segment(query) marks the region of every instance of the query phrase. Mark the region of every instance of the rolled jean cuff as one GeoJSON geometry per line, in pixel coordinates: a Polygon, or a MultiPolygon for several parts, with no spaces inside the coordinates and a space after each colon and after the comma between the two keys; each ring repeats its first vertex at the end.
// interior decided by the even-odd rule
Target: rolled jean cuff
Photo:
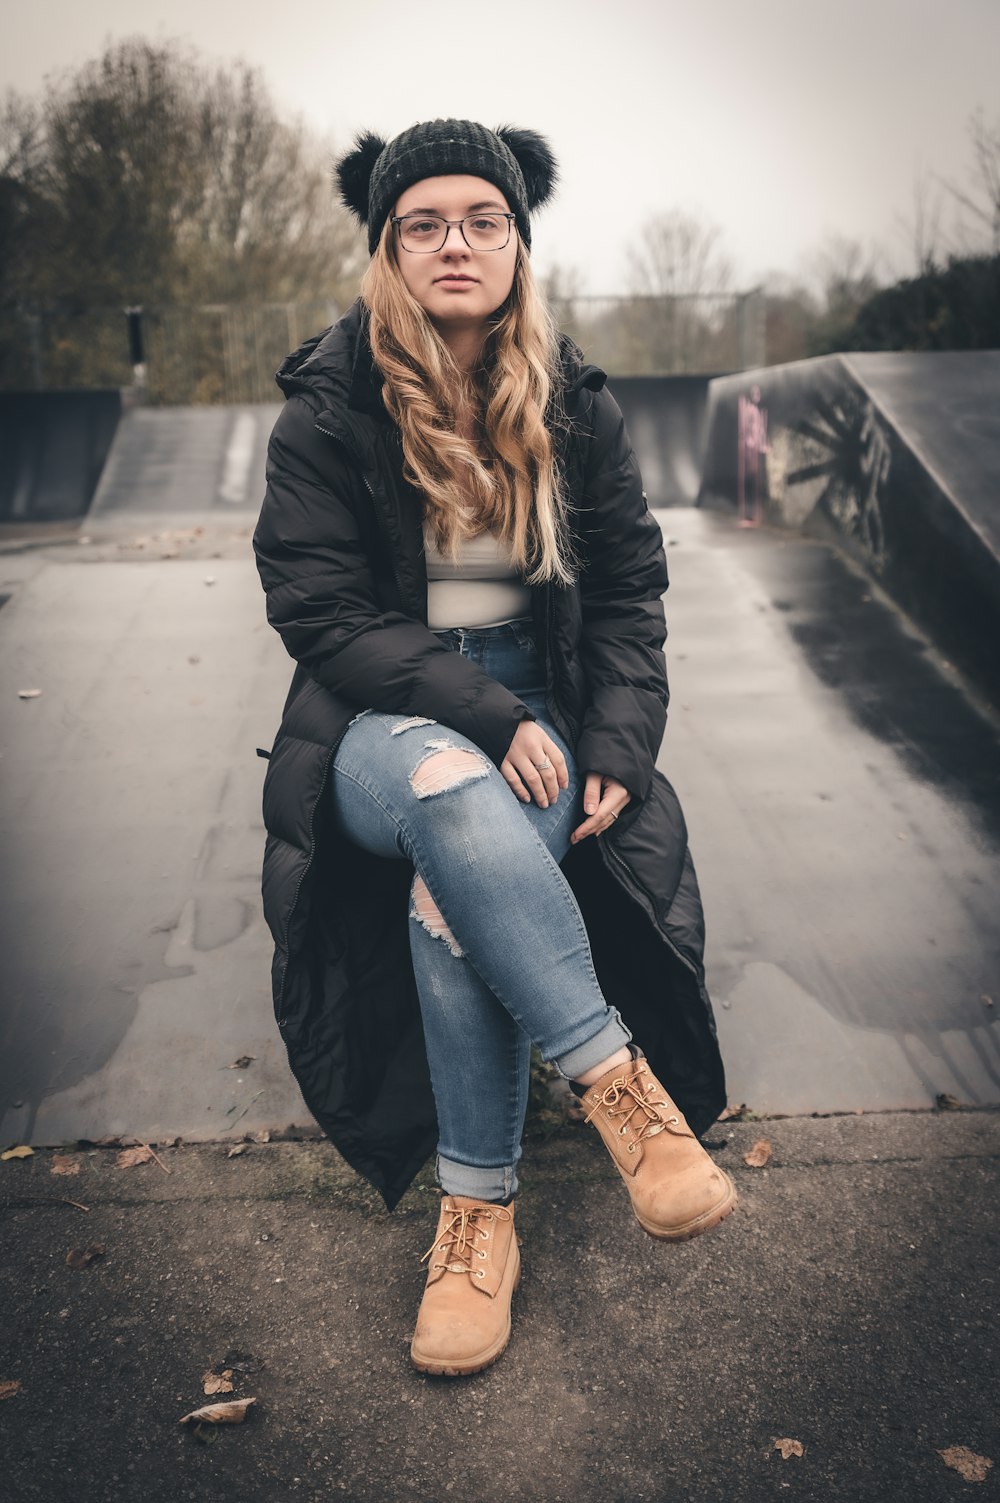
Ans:
{"type": "Polygon", "coordinates": [[[611,1015],[598,1034],[552,1062],[559,1073],[568,1080],[574,1080],[617,1052],[631,1041],[633,1036],[622,1020],[617,1010],[611,1007],[611,1015]]]}
{"type": "Polygon", "coordinates": [[[437,1175],[440,1186],[445,1193],[486,1201],[497,1201],[505,1199],[517,1191],[518,1183],[515,1165],[492,1167],[469,1166],[446,1158],[439,1154],[437,1158],[437,1175]]]}

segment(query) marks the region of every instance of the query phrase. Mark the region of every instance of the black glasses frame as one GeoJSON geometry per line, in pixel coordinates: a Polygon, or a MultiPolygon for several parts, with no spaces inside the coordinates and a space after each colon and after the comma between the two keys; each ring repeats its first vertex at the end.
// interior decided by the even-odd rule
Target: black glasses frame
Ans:
{"type": "Polygon", "coordinates": [[[468,215],[456,220],[449,220],[439,215],[414,213],[402,216],[391,216],[391,222],[396,229],[400,245],[409,253],[418,254],[431,254],[441,250],[447,242],[448,230],[458,224],[463,241],[469,248],[480,253],[491,253],[505,248],[510,243],[511,227],[516,219],[516,213],[508,211],[490,210],[468,215]],[[493,216],[505,218],[508,223],[508,235],[502,245],[489,248],[474,246],[470,243],[466,235],[464,226],[467,221],[483,217],[484,212],[493,216]],[[408,219],[436,219],[444,225],[444,234],[440,244],[425,249],[417,250],[405,244],[399,227],[408,219]]]}

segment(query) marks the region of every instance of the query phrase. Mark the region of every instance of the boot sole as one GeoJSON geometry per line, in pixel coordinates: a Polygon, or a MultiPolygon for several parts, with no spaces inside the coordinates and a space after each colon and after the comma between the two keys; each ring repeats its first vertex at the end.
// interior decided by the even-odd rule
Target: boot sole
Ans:
{"type": "MultiPolygon", "coordinates": [[[[470,1358],[446,1364],[440,1359],[423,1359],[411,1348],[410,1356],[412,1365],[419,1371],[429,1375],[445,1377],[456,1377],[473,1375],[492,1365],[502,1354],[508,1345],[511,1333],[511,1317],[508,1309],[506,1326],[497,1341],[490,1347],[470,1358]]],[[[511,1291],[512,1296],[519,1286],[521,1275],[521,1262],[516,1237],[513,1244],[516,1257],[515,1271],[511,1291]]]]}
{"type": "Polygon", "coordinates": [[[637,1220],[647,1234],[658,1240],[675,1241],[688,1240],[715,1227],[731,1214],[738,1204],[738,1197],[735,1186],[731,1179],[726,1175],[728,1190],[726,1196],[713,1207],[690,1221],[679,1226],[667,1229],[647,1222],[633,1210],[637,1220]]]}

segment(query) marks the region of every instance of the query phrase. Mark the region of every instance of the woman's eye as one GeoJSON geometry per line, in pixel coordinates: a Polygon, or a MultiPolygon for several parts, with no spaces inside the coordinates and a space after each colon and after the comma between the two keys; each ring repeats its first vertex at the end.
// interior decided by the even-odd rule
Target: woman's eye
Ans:
{"type": "Polygon", "coordinates": [[[428,235],[438,231],[440,227],[436,221],[430,220],[424,220],[420,221],[409,221],[407,228],[409,233],[413,234],[428,235]]]}
{"type": "Polygon", "coordinates": [[[500,226],[500,222],[496,217],[488,216],[481,216],[475,218],[470,221],[472,228],[477,231],[481,231],[485,232],[498,230],[500,226]]]}

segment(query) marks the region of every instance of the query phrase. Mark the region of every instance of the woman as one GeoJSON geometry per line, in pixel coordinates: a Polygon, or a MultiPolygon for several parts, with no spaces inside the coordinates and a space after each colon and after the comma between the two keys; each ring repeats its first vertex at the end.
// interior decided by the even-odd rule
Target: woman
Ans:
{"type": "Polygon", "coordinates": [[[288,357],[277,378],[288,399],[270,440],[265,501],[253,540],[269,616],[297,665],[265,781],[264,905],[276,945],[273,973],[275,1013],[306,1102],[346,1159],[379,1187],[391,1209],[435,1142],[443,1198],[410,1356],[420,1371],[453,1375],[480,1371],[505,1349],[520,1261],[513,1214],[532,1042],[571,1084],[618,1166],[643,1229],[671,1241],[712,1228],[735,1206],[735,1188],[697,1140],[725,1103],[723,1076],[703,974],[701,905],[677,798],[655,766],[669,699],[663,658],[666,558],[606,376],[554,331],[531,275],[529,213],[551,195],[556,164],[535,133],[441,120],[416,125],[388,143],[364,134],[337,167],[341,196],[368,230],[371,258],[358,301],[339,323],[288,357]],[[674,1100],[653,1072],[662,1063],[674,1100]]]}

